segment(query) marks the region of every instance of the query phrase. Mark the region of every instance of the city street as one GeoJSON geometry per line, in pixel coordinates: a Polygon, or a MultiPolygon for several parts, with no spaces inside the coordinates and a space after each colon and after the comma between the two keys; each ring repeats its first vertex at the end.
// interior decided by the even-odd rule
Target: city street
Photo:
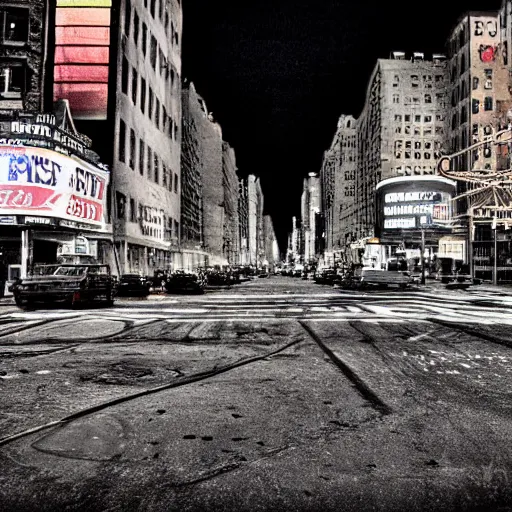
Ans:
{"type": "Polygon", "coordinates": [[[21,311],[5,299],[0,308],[0,510],[130,510],[159,511],[252,510],[313,511],[512,510],[512,400],[512,298],[505,289],[481,285],[466,291],[450,291],[436,283],[403,291],[393,290],[350,292],[294,278],[275,276],[197,295],[153,295],[145,299],[119,299],[113,308],[21,311]]]}

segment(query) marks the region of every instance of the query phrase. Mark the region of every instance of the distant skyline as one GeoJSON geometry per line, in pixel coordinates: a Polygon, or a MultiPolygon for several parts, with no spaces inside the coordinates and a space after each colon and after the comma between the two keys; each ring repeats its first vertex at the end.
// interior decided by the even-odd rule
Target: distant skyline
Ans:
{"type": "Polygon", "coordinates": [[[330,147],[340,114],[350,114],[357,118],[363,108],[368,81],[378,58],[388,58],[392,51],[435,53],[446,53],[445,42],[460,16],[469,11],[494,11],[500,8],[501,0],[451,1],[431,0],[423,5],[398,2],[357,2],[342,0],[260,0],[256,2],[187,0],[183,4],[184,21],[183,44],[183,78],[193,82],[222,129],[224,138],[235,150],[240,177],[254,174],[260,177],[265,200],[265,212],[272,216],[281,251],[285,251],[287,234],[292,229],[292,215],[300,217],[300,201],[303,179],[311,172],[320,172],[323,153],[330,147]]]}

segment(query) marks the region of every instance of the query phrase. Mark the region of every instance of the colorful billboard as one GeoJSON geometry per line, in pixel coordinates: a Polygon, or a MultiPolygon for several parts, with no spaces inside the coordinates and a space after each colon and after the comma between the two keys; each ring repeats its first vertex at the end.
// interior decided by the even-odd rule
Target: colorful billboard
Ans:
{"type": "Polygon", "coordinates": [[[57,0],[55,32],[54,87],[54,101],[68,98],[73,118],[77,120],[105,120],[107,116],[109,48],[110,40],[111,0],[57,0]]]}
{"type": "Polygon", "coordinates": [[[107,196],[107,187],[109,180],[109,173],[99,169],[78,158],[68,156],[42,148],[0,145],[0,215],[28,215],[50,217],[103,227],[105,222],[104,216],[107,196]]]}

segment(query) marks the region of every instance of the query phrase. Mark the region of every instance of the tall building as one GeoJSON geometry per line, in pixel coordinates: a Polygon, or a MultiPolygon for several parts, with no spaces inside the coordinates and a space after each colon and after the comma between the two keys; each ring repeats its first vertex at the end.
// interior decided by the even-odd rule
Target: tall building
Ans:
{"type": "Polygon", "coordinates": [[[319,228],[321,227],[320,216],[321,197],[320,184],[320,179],[316,173],[309,173],[308,178],[304,178],[301,210],[302,216],[301,227],[302,225],[302,236],[304,243],[304,250],[303,255],[305,263],[313,263],[317,261],[320,253],[320,239],[324,234],[319,228]]]}
{"type": "Polygon", "coordinates": [[[155,1],[127,0],[98,2],[57,0],[54,40],[54,99],[67,98],[78,127],[90,136],[104,160],[113,167],[111,219],[115,250],[109,260],[117,264],[120,272],[138,271],[147,274],[157,269],[178,267],[182,265],[179,241],[180,229],[181,51],[182,16],[181,2],[177,0],[155,1]],[[113,141],[111,145],[104,144],[105,140],[113,141]]]}
{"type": "Polygon", "coordinates": [[[190,270],[207,265],[207,254],[204,250],[203,225],[203,196],[202,179],[203,149],[199,133],[201,126],[201,120],[207,117],[201,106],[199,97],[193,83],[184,83],[182,90],[182,136],[181,159],[181,247],[184,255],[183,265],[185,269],[190,270]]]}
{"type": "Polygon", "coordinates": [[[369,81],[365,105],[357,122],[358,156],[355,192],[356,202],[355,214],[357,238],[373,237],[376,220],[375,201],[375,190],[379,181],[397,176],[436,175],[436,163],[441,154],[445,135],[445,111],[448,80],[445,56],[433,55],[432,61],[426,61],[423,53],[416,53],[408,60],[403,52],[393,52],[391,59],[379,59],[369,81]]]}
{"type": "Polygon", "coordinates": [[[264,243],[263,216],[264,200],[259,177],[250,174],[247,179],[248,195],[248,216],[249,238],[249,253],[250,265],[261,267],[264,256],[264,243]]]}
{"type": "Polygon", "coordinates": [[[247,179],[241,178],[239,182],[238,209],[239,221],[239,257],[238,264],[243,265],[250,265],[249,242],[249,225],[248,202],[248,183],[247,179]]]}
{"type": "Polygon", "coordinates": [[[326,265],[333,265],[345,261],[347,256],[347,247],[355,236],[353,222],[355,176],[357,159],[356,136],[356,121],[351,115],[341,115],[337,125],[337,130],[330,148],[325,152],[320,175],[322,195],[322,210],[325,221],[325,244],[324,261],[326,265]]]}
{"type": "Polygon", "coordinates": [[[226,260],[231,264],[238,264],[240,251],[239,228],[238,200],[239,190],[239,183],[237,173],[235,151],[227,142],[223,142],[223,155],[222,178],[224,192],[223,209],[224,226],[223,227],[223,254],[226,260]]]}
{"type": "Polygon", "coordinates": [[[268,269],[273,270],[275,266],[279,261],[279,251],[274,229],[273,224],[272,217],[269,215],[264,215],[263,219],[264,241],[264,254],[263,265],[267,267],[268,269]]]}
{"type": "MultiPolygon", "coordinates": [[[[459,156],[453,158],[451,169],[455,171],[478,171],[497,172],[509,168],[508,147],[491,143],[493,134],[509,125],[511,117],[509,111],[511,107],[509,47],[510,33],[510,2],[504,2],[500,17],[498,12],[469,12],[460,18],[449,37],[448,45],[451,85],[449,154],[461,152],[459,156]],[[486,139],[490,141],[467,151],[463,150],[486,139]]],[[[475,276],[484,279],[492,279],[494,270],[494,238],[497,237],[498,269],[496,281],[512,281],[512,266],[507,255],[512,247],[512,240],[501,221],[512,218],[510,207],[497,202],[493,196],[483,200],[481,194],[472,194],[457,201],[457,217],[462,246],[475,276]]],[[[470,184],[459,182],[458,195],[468,194],[473,189],[470,184]]]]}

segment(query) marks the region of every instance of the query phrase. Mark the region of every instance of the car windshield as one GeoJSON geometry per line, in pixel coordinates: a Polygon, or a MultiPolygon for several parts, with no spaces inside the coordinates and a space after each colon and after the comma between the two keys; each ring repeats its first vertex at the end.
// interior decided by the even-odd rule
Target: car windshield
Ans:
{"type": "Polygon", "coordinates": [[[53,275],[60,276],[81,276],[85,275],[86,271],[86,267],[71,267],[61,266],[56,269],[53,273],[53,275]]]}

